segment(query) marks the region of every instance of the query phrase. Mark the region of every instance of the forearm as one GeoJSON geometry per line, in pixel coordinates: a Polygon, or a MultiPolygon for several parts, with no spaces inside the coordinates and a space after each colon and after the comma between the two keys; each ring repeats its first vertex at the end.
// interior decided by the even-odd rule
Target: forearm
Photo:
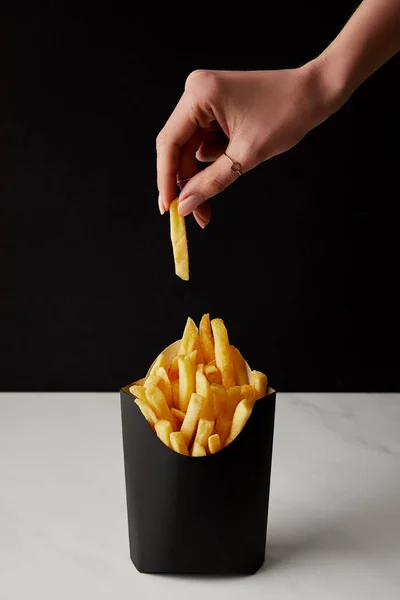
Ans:
{"type": "Polygon", "coordinates": [[[400,50],[400,0],[364,0],[335,39],[316,60],[312,61],[324,80],[324,84],[329,91],[331,104],[331,113],[341,107],[360,84],[400,50]]]}

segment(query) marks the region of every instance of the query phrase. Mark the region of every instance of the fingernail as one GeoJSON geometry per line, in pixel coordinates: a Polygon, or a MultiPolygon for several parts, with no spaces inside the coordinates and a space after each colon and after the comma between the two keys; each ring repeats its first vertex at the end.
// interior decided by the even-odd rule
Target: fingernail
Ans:
{"type": "Polygon", "coordinates": [[[179,202],[178,211],[181,216],[186,216],[192,212],[197,207],[199,203],[199,198],[195,195],[191,195],[179,202]]]}
{"type": "Polygon", "coordinates": [[[165,212],[165,209],[163,204],[161,195],[159,195],[158,200],[159,209],[162,216],[165,212]]]}

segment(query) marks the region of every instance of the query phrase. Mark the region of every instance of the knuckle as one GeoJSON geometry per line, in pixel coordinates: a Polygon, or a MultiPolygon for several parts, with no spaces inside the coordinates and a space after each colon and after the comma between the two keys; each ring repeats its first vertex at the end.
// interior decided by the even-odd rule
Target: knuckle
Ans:
{"type": "Polygon", "coordinates": [[[186,80],[185,89],[189,91],[196,91],[204,93],[211,93],[218,87],[219,81],[219,77],[217,71],[199,69],[194,71],[190,73],[186,80]]]}

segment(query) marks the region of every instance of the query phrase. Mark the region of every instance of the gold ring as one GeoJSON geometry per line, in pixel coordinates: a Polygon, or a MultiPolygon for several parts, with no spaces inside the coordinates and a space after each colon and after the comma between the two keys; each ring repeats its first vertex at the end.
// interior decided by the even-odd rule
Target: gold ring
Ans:
{"type": "Polygon", "coordinates": [[[240,163],[236,161],[233,161],[224,151],[224,154],[231,164],[231,170],[237,173],[239,176],[242,175],[242,167],[240,163]]]}

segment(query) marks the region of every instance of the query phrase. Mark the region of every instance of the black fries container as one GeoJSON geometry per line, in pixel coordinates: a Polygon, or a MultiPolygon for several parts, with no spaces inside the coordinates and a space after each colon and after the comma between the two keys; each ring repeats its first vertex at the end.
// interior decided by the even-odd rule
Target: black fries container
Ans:
{"type": "Polygon", "coordinates": [[[270,389],[265,397],[257,401],[249,420],[240,434],[231,444],[219,452],[205,457],[189,457],[178,454],[163,444],[149,426],[130,393],[128,385],[121,389],[122,426],[130,548],[131,559],[138,571],[146,573],[203,574],[254,574],[265,561],[266,536],[276,393],[270,389]]]}

